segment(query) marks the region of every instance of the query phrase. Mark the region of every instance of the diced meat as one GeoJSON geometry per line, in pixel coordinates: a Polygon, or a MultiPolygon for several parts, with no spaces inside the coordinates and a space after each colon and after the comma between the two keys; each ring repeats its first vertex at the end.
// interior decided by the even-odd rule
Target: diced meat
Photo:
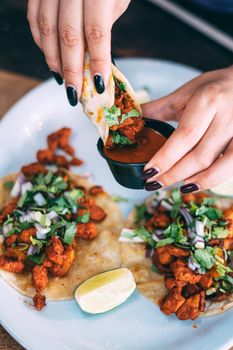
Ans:
{"type": "Polygon", "coordinates": [[[94,198],[85,196],[84,196],[78,200],[78,204],[82,207],[84,208],[88,208],[94,205],[95,203],[95,202],[94,198]]]}
{"type": "Polygon", "coordinates": [[[48,172],[48,171],[42,164],[38,163],[34,162],[36,163],[33,163],[23,166],[21,170],[23,174],[27,177],[31,177],[36,175],[42,173],[44,174],[48,172]]]}
{"type": "Polygon", "coordinates": [[[211,197],[207,194],[202,192],[197,192],[199,193],[192,193],[186,194],[182,194],[182,199],[184,203],[187,203],[194,202],[198,204],[201,204],[204,198],[206,198],[211,197]]]}
{"type": "Polygon", "coordinates": [[[75,166],[81,166],[83,164],[83,160],[80,159],[76,157],[73,157],[71,161],[70,160],[70,165],[75,166]]]}
{"type": "Polygon", "coordinates": [[[162,265],[166,265],[172,262],[173,260],[173,258],[171,254],[169,254],[166,248],[166,246],[162,247],[160,247],[156,249],[158,254],[159,260],[162,265]]]}
{"type": "Polygon", "coordinates": [[[167,252],[173,256],[178,257],[178,258],[181,257],[188,257],[190,254],[189,250],[185,249],[183,249],[174,245],[167,245],[166,248],[167,252]]]}
{"type": "Polygon", "coordinates": [[[67,150],[67,146],[69,145],[69,142],[71,134],[71,129],[69,128],[61,128],[61,129],[49,135],[47,139],[48,145],[51,150],[54,151],[58,148],[60,148],[64,150],[67,150]]]}
{"type": "Polygon", "coordinates": [[[96,205],[92,205],[89,210],[90,210],[90,218],[94,221],[98,222],[102,222],[106,217],[107,215],[105,211],[100,207],[96,205]]]}
{"type": "Polygon", "coordinates": [[[145,226],[149,231],[153,231],[156,228],[162,228],[160,229],[166,228],[168,227],[170,223],[170,219],[168,215],[166,213],[156,212],[153,217],[148,220],[145,226]]]}
{"type": "Polygon", "coordinates": [[[212,287],[214,281],[213,280],[213,276],[212,278],[211,273],[208,272],[206,273],[202,275],[201,274],[201,279],[199,283],[203,289],[204,288],[206,290],[212,287]]]}
{"type": "Polygon", "coordinates": [[[10,246],[6,248],[6,255],[8,256],[15,257],[22,261],[26,260],[27,254],[26,250],[22,250],[20,246],[10,246]]]}
{"type": "Polygon", "coordinates": [[[200,304],[199,306],[200,312],[204,312],[205,310],[206,304],[205,295],[205,291],[201,291],[200,294],[200,304]]]}
{"type": "Polygon", "coordinates": [[[176,283],[176,282],[175,278],[170,277],[166,277],[164,282],[167,289],[172,289],[177,286],[176,283]]]}
{"type": "Polygon", "coordinates": [[[196,294],[186,299],[184,303],[180,306],[176,312],[178,319],[183,320],[187,320],[189,319],[194,320],[199,316],[200,312],[199,308],[200,306],[200,294],[196,294]]]}
{"type": "Polygon", "coordinates": [[[23,272],[24,268],[24,264],[23,263],[19,258],[15,256],[11,256],[1,255],[0,258],[0,269],[10,272],[17,273],[19,273],[23,272]]]}
{"type": "Polygon", "coordinates": [[[55,155],[54,158],[54,163],[59,167],[68,168],[69,166],[69,162],[64,156],[60,155],[55,155]]]}
{"type": "Polygon", "coordinates": [[[166,274],[167,273],[170,271],[169,268],[161,264],[159,257],[159,255],[157,249],[155,249],[152,259],[153,264],[156,266],[159,271],[166,274]]]}
{"type": "Polygon", "coordinates": [[[185,301],[185,299],[177,288],[172,288],[174,289],[171,289],[165,298],[161,306],[160,305],[160,310],[167,315],[171,315],[171,314],[176,312],[182,305],[185,301]]]}
{"type": "Polygon", "coordinates": [[[2,208],[0,216],[0,223],[2,223],[7,217],[9,215],[13,214],[14,211],[17,205],[17,203],[18,199],[15,198],[11,200],[7,205],[2,208]]]}
{"type": "Polygon", "coordinates": [[[52,275],[58,277],[64,277],[69,271],[73,263],[74,257],[74,250],[72,246],[70,244],[65,250],[63,254],[63,261],[62,265],[58,265],[53,263],[49,270],[52,275]]]}
{"type": "Polygon", "coordinates": [[[54,161],[54,152],[52,150],[48,149],[43,149],[45,150],[39,150],[37,153],[37,158],[38,162],[45,165],[48,164],[52,164],[54,161]]]}
{"type": "Polygon", "coordinates": [[[36,265],[32,270],[32,279],[33,285],[38,293],[39,293],[44,289],[45,289],[48,283],[48,273],[46,268],[42,265],[36,265]]]}
{"type": "Polygon", "coordinates": [[[30,237],[35,237],[36,233],[36,228],[32,227],[27,229],[26,229],[22,231],[21,232],[18,236],[18,241],[20,242],[27,243],[31,243],[30,237]]]}
{"type": "Polygon", "coordinates": [[[11,246],[15,243],[17,239],[17,235],[15,234],[14,234],[10,235],[11,236],[5,238],[4,240],[4,244],[7,246],[11,246]]]}
{"type": "Polygon", "coordinates": [[[223,245],[223,241],[219,239],[211,239],[208,243],[208,245],[213,246],[211,247],[216,246],[222,246],[223,245]]]}
{"type": "Polygon", "coordinates": [[[90,240],[96,237],[97,236],[97,232],[96,225],[94,223],[90,222],[88,223],[78,223],[77,226],[76,237],[80,237],[85,239],[90,240]]]}
{"type": "Polygon", "coordinates": [[[41,311],[46,305],[46,300],[45,296],[38,294],[37,294],[33,297],[33,301],[35,308],[39,311],[41,311]]]}
{"type": "Polygon", "coordinates": [[[223,245],[224,249],[229,250],[233,250],[233,238],[226,238],[225,240],[224,238],[223,245]]]}
{"type": "Polygon", "coordinates": [[[190,296],[197,294],[201,292],[201,287],[196,284],[192,284],[188,283],[183,289],[182,291],[182,295],[186,298],[188,298],[190,296]]]}
{"type": "Polygon", "coordinates": [[[43,262],[42,265],[47,268],[51,267],[52,265],[52,261],[48,258],[46,257],[43,262]]]}
{"type": "Polygon", "coordinates": [[[126,126],[122,126],[120,125],[117,131],[124,136],[128,138],[129,142],[130,140],[132,144],[135,144],[137,141],[137,137],[143,128],[144,124],[144,121],[140,118],[136,117],[132,117],[134,118],[130,118],[135,121],[134,122],[133,125],[126,126]]]}
{"type": "Polygon", "coordinates": [[[104,190],[102,186],[99,186],[95,185],[97,186],[92,186],[89,190],[89,195],[93,196],[97,196],[96,195],[104,193],[104,190]]]}
{"type": "Polygon", "coordinates": [[[70,145],[65,145],[67,146],[63,146],[63,150],[68,154],[71,156],[74,156],[75,153],[74,148],[70,145]]]}
{"type": "Polygon", "coordinates": [[[59,265],[62,265],[63,263],[63,256],[64,248],[61,241],[59,237],[52,236],[52,243],[48,248],[47,253],[47,257],[53,262],[59,265]]]}
{"type": "Polygon", "coordinates": [[[178,259],[170,265],[172,271],[176,279],[178,280],[187,282],[191,284],[195,284],[199,282],[201,279],[201,275],[197,274],[194,272],[188,267],[186,265],[182,260],[178,259]]]}

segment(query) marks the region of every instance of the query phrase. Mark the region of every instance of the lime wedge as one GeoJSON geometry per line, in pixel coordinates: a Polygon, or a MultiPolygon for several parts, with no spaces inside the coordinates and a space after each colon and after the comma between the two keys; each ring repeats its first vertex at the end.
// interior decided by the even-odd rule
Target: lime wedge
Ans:
{"type": "Polygon", "coordinates": [[[130,270],[126,268],[118,268],[101,273],[90,278],[80,284],[76,289],[74,295],[77,302],[82,310],[89,313],[94,314],[103,313],[112,309],[118,306],[127,300],[130,295],[135,291],[136,285],[132,274],[130,270]]]}
{"type": "Polygon", "coordinates": [[[218,195],[223,196],[233,196],[233,178],[231,178],[225,182],[210,189],[210,191],[218,195]]]}

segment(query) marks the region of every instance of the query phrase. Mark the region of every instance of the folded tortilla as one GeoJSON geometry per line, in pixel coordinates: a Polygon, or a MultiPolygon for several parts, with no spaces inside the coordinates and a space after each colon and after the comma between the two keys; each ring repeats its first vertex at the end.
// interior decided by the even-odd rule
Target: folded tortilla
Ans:
{"type": "MultiPolygon", "coordinates": [[[[103,208],[107,214],[106,220],[96,225],[99,235],[91,241],[85,240],[80,238],[75,249],[75,259],[71,268],[66,276],[62,278],[50,276],[48,285],[43,292],[47,300],[66,300],[73,299],[73,294],[75,287],[83,281],[94,275],[107,270],[119,267],[121,263],[120,258],[120,249],[118,240],[119,234],[123,226],[123,218],[119,206],[111,198],[108,194],[105,193],[95,196],[95,200],[96,204],[103,208]]],[[[0,270],[0,276],[5,279],[8,283],[21,293],[32,298],[36,293],[32,284],[31,273],[13,273],[0,270]]],[[[4,183],[10,181],[15,181],[19,174],[11,174],[0,180],[0,208],[7,204],[9,200],[10,191],[5,188],[4,183]]],[[[74,174],[70,174],[73,180],[77,180],[78,184],[87,188],[94,186],[88,180],[74,174]]],[[[4,254],[4,247],[0,241],[0,254],[4,254]]]]}
{"type": "Polygon", "coordinates": [[[135,109],[141,114],[142,113],[140,105],[137,101],[134,91],[130,83],[123,73],[119,71],[117,67],[112,64],[112,72],[105,87],[105,91],[101,94],[98,94],[96,90],[94,85],[93,80],[90,69],[90,64],[89,55],[87,52],[85,56],[84,71],[83,86],[81,98],[81,102],[85,113],[97,129],[105,145],[109,135],[109,127],[105,119],[104,108],[109,108],[114,105],[115,95],[115,83],[114,78],[121,83],[126,83],[126,88],[125,90],[134,102],[135,109]]]}

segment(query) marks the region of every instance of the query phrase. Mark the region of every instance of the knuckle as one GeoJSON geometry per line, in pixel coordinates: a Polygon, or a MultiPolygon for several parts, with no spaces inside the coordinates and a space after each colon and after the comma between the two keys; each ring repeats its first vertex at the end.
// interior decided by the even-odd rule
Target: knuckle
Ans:
{"type": "Polygon", "coordinates": [[[73,27],[69,25],[65,25],[60,31],[60,39],[62,44],[67,47],[73,47],[78,45],[80,40],[80,36],[77,30],[73,27]]]}
{"type": "Polygon", "coordinates": [[[110,62],[110,57],[104,56],[100,56],[102,57],[91,57],[91,65],[94,67],[98,65],[103,66],[107,65],[108,61],[110,62]]]}
{"type": "Polygon", "coordinates": [[[196,138],[199,133],[199,129],[198,126],[197,126],[192,123],[193,124],[184,123],[186,122],[182,123],[181,123],[178,129],[179,129],[179,133],[181,137],[181,138],[187,140],[190,144],[190,140],[192,140],[196,138]]]}
{"type": "Polygon", "coordinates": [[[88,25],[86,28],[86,32],[87,40],[90,41],[98,42],[102,41],[105,36],[106,32],[106,30],[100,25],[88,25]]]}
{"type": "Polygon", "coordinates": [[[195,152],[197,153],[194,153],[193,157],[194,161],[196,164],[199,170],[200,169],[206,169],[211,165],[212,161],[205,153],[199,152],[195,152]]]}
{"type": "Polygon", "coordinates": [[[201,92],[200,92],[205,101],[210,102],[214,102],[218,100],[222,95],[221,87],[216,83],[212,83],[207,85],[202,88],[201,92]]]}
{"type": "Polygon", "coordinates": [[[54,31],[54,27],[52,27],[48,20],[43,16],[42,15],[39,19],[38,23],[39,27],[39,30],[42,35],[48,37],[46,36],[52,35],[50,34],[54,31]]]}
{"type": "Polygon", "coordinates": [[[65,77],[69,76],[73,77],[78,75],[79,73],[80,75],[80,71],[77,68],[70,65],[65,64],[64,66],[63,64],[62,70],[65,77]]]}

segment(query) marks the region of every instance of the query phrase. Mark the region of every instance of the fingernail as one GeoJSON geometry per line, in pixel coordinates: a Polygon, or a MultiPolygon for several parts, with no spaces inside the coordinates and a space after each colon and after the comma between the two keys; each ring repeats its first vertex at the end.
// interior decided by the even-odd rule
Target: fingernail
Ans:
{"type": "Polygon", "coordinates": [[[184,193],[188,193],[193,192],[199,190],[199,186],[194,183],[191,183],[184,185],[180,187],[180,192],[184,193]]]}
{"type": "Polygon", "coordinates": [[[148,183],[145,184],[145,190],[150,191],[154,191],[159,189],[163,187],[163,186],[160,182],[156,181],[148,183]]]}
{"type": "Polygon", "coordinates": [[[62,76],[58,73],[54,71],[51,71],[52,74],[54,78],[59,85],[62,85],[63,84],[63,80],[62,76]]]}
{"type": "Polygon", "coordinates": [[[71,106],[76,106],[78,102],[77,96],[77,92],[74,86],[67,86],[66,90],[67,92],[67,97],[71,106]]]}
{"type": "Polygon", "coordinates": [[[95,87],[98,93],[101,94],[105,91],[105,87],[102,75],[98,74],[97,73],[94,77],[94,81],[95,87]]]}
{"type": "Polygon", "coordinates": [[[144,171],[141,176],[142,179],[145,180],[152,177],[152,176],[156,175],[159,171],[155,168],[151,168],[149,169],[144,171]]]}

